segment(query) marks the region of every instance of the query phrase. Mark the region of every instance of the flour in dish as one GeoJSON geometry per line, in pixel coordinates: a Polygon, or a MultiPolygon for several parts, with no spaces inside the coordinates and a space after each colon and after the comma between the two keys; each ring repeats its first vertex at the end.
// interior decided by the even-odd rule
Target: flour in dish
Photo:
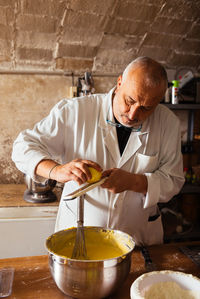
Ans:
{"type": "Polygon", "coordinates": [[[167,281],[165,282],[161,282],[153,284],[149,289],[145,292],[144,299],[200,299],[200,293],[198,292],[187,290],[180,287],[176,282],[171,281],[167,281]]]}

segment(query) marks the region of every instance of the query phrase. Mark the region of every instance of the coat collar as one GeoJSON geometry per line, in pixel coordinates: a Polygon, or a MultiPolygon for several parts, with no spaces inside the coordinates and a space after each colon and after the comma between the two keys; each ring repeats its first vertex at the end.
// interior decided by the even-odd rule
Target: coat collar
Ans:
{"type": "Polygon", "coordinates": [[[114,121],[112,106],[112,99],[113,93],[116,87],[115,87],[108,92],[102,100],[102,104],[100,113],[98,126],[103,130],[103,139],[106,146],[114,161],[114,165],[119,168],[123,166],[136,152],[141,146],[142,144],[140,137],[142,135],[147,134],[149,133],[149,129],[148,120],[145,121],[140,132],[132,132],[130,135],[129,139],[125,148],[122,157],[120,154],[116,129],[117,128],[107,123],[107,119],[114,121]]]}

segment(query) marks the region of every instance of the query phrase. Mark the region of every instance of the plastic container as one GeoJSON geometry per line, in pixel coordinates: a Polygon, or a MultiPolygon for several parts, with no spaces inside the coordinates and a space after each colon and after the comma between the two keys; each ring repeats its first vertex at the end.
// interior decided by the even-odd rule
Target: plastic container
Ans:
{"type": "Polygon", "coordinates": [[[0,298],[2,298],[10,296],[12,292],[12,287],[14,275],[14,268],[1,268],[0,271],[0,298]]]}

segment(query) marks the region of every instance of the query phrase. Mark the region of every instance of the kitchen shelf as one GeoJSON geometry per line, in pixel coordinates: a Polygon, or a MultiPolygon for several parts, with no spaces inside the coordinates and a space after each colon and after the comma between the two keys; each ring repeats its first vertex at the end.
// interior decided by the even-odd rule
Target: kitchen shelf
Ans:
{"type": "Polygon", "coordinates": [[[188,116],[188,134],[187,139],[188,143],[191,143],[193,140],[194,122],[195,109],[196,110],[200,110],[200,103],[182,103],[178,104],[164,103],[160,103],[163,105],[167,107],[172,110],[188,110],[189,115],[188,116]]]}
{"type": "Polygon", "coordinates": [[[198,227],[196,227],[191,230],[191,231],[180,233],[174,233],[169,236],[164,236],[164,243],[179,242],[195,241],[199,241],[200,239],[200,228],[198,227]]]}
{"type": "Polygon", "coordinates": [[[200,104],[195,104],[197,103],[193,104],[188,103],[182,104],[183,103],[177,104],[172,104],[162,103],[162,104],[170,109],[175,110],[196,110],[200,109],[200,104]]]}
{"type": "Polygon", "coordinates": [[[200,194],[200,185],[186,184],[188,183],[184,184],[183,188],[181,189],[180,194],[184,194],[191,193],[189,194],[193,193],[197,193],[200,194]]]}

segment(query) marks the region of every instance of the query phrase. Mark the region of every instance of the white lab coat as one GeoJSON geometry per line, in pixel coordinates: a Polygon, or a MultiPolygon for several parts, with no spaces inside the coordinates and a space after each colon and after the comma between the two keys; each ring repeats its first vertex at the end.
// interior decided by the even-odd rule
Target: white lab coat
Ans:
{"type": "MultiPolygon", "coordinates": [[[[104,170],[114,167],[123,169],[130,172],[144,174],[148,177],[148,191],[146,195],[130,191],[126,191],[118,194],[113,194],[100,187],[95,188],[87,193],[84,203],[84,225],[89,226],[99,226],[117,229],[128,233],[133,236],[137,244],[157,244],[163,242],[163,230],[160,216],[154,221],[148,221],[149,217],[159,213],[157,203],[169,201],[174,195],[178,193],[184,183],[179,122],[176,116],[167,108],[159,104],[153,113],[143,124],[141,132],[132,132],[121,157],[119,151],[116,128],[106,122],[107,117],[113,121],[112,108],[112,97],[113,89],[107,94],[99,94],[78,98],[62,100],[53,108],[49,115],[35,126],[33,130],[26,130],[19,135],[14,144],[12,158],[19,170],[30,175],[35,180],[42,179],[34,174],[35,166],[43,159],[53,159],[65,163],[77,158],[93,160],[100,164],[104,170]]],[[[61,198],[55,227],[56,231],[70,227],[76,226],[76,200],[65,202],[61,198]]],[[[71,181],[64,185],[63,195],[68,194],[79,187],[75,182],[71,181]]]]}

